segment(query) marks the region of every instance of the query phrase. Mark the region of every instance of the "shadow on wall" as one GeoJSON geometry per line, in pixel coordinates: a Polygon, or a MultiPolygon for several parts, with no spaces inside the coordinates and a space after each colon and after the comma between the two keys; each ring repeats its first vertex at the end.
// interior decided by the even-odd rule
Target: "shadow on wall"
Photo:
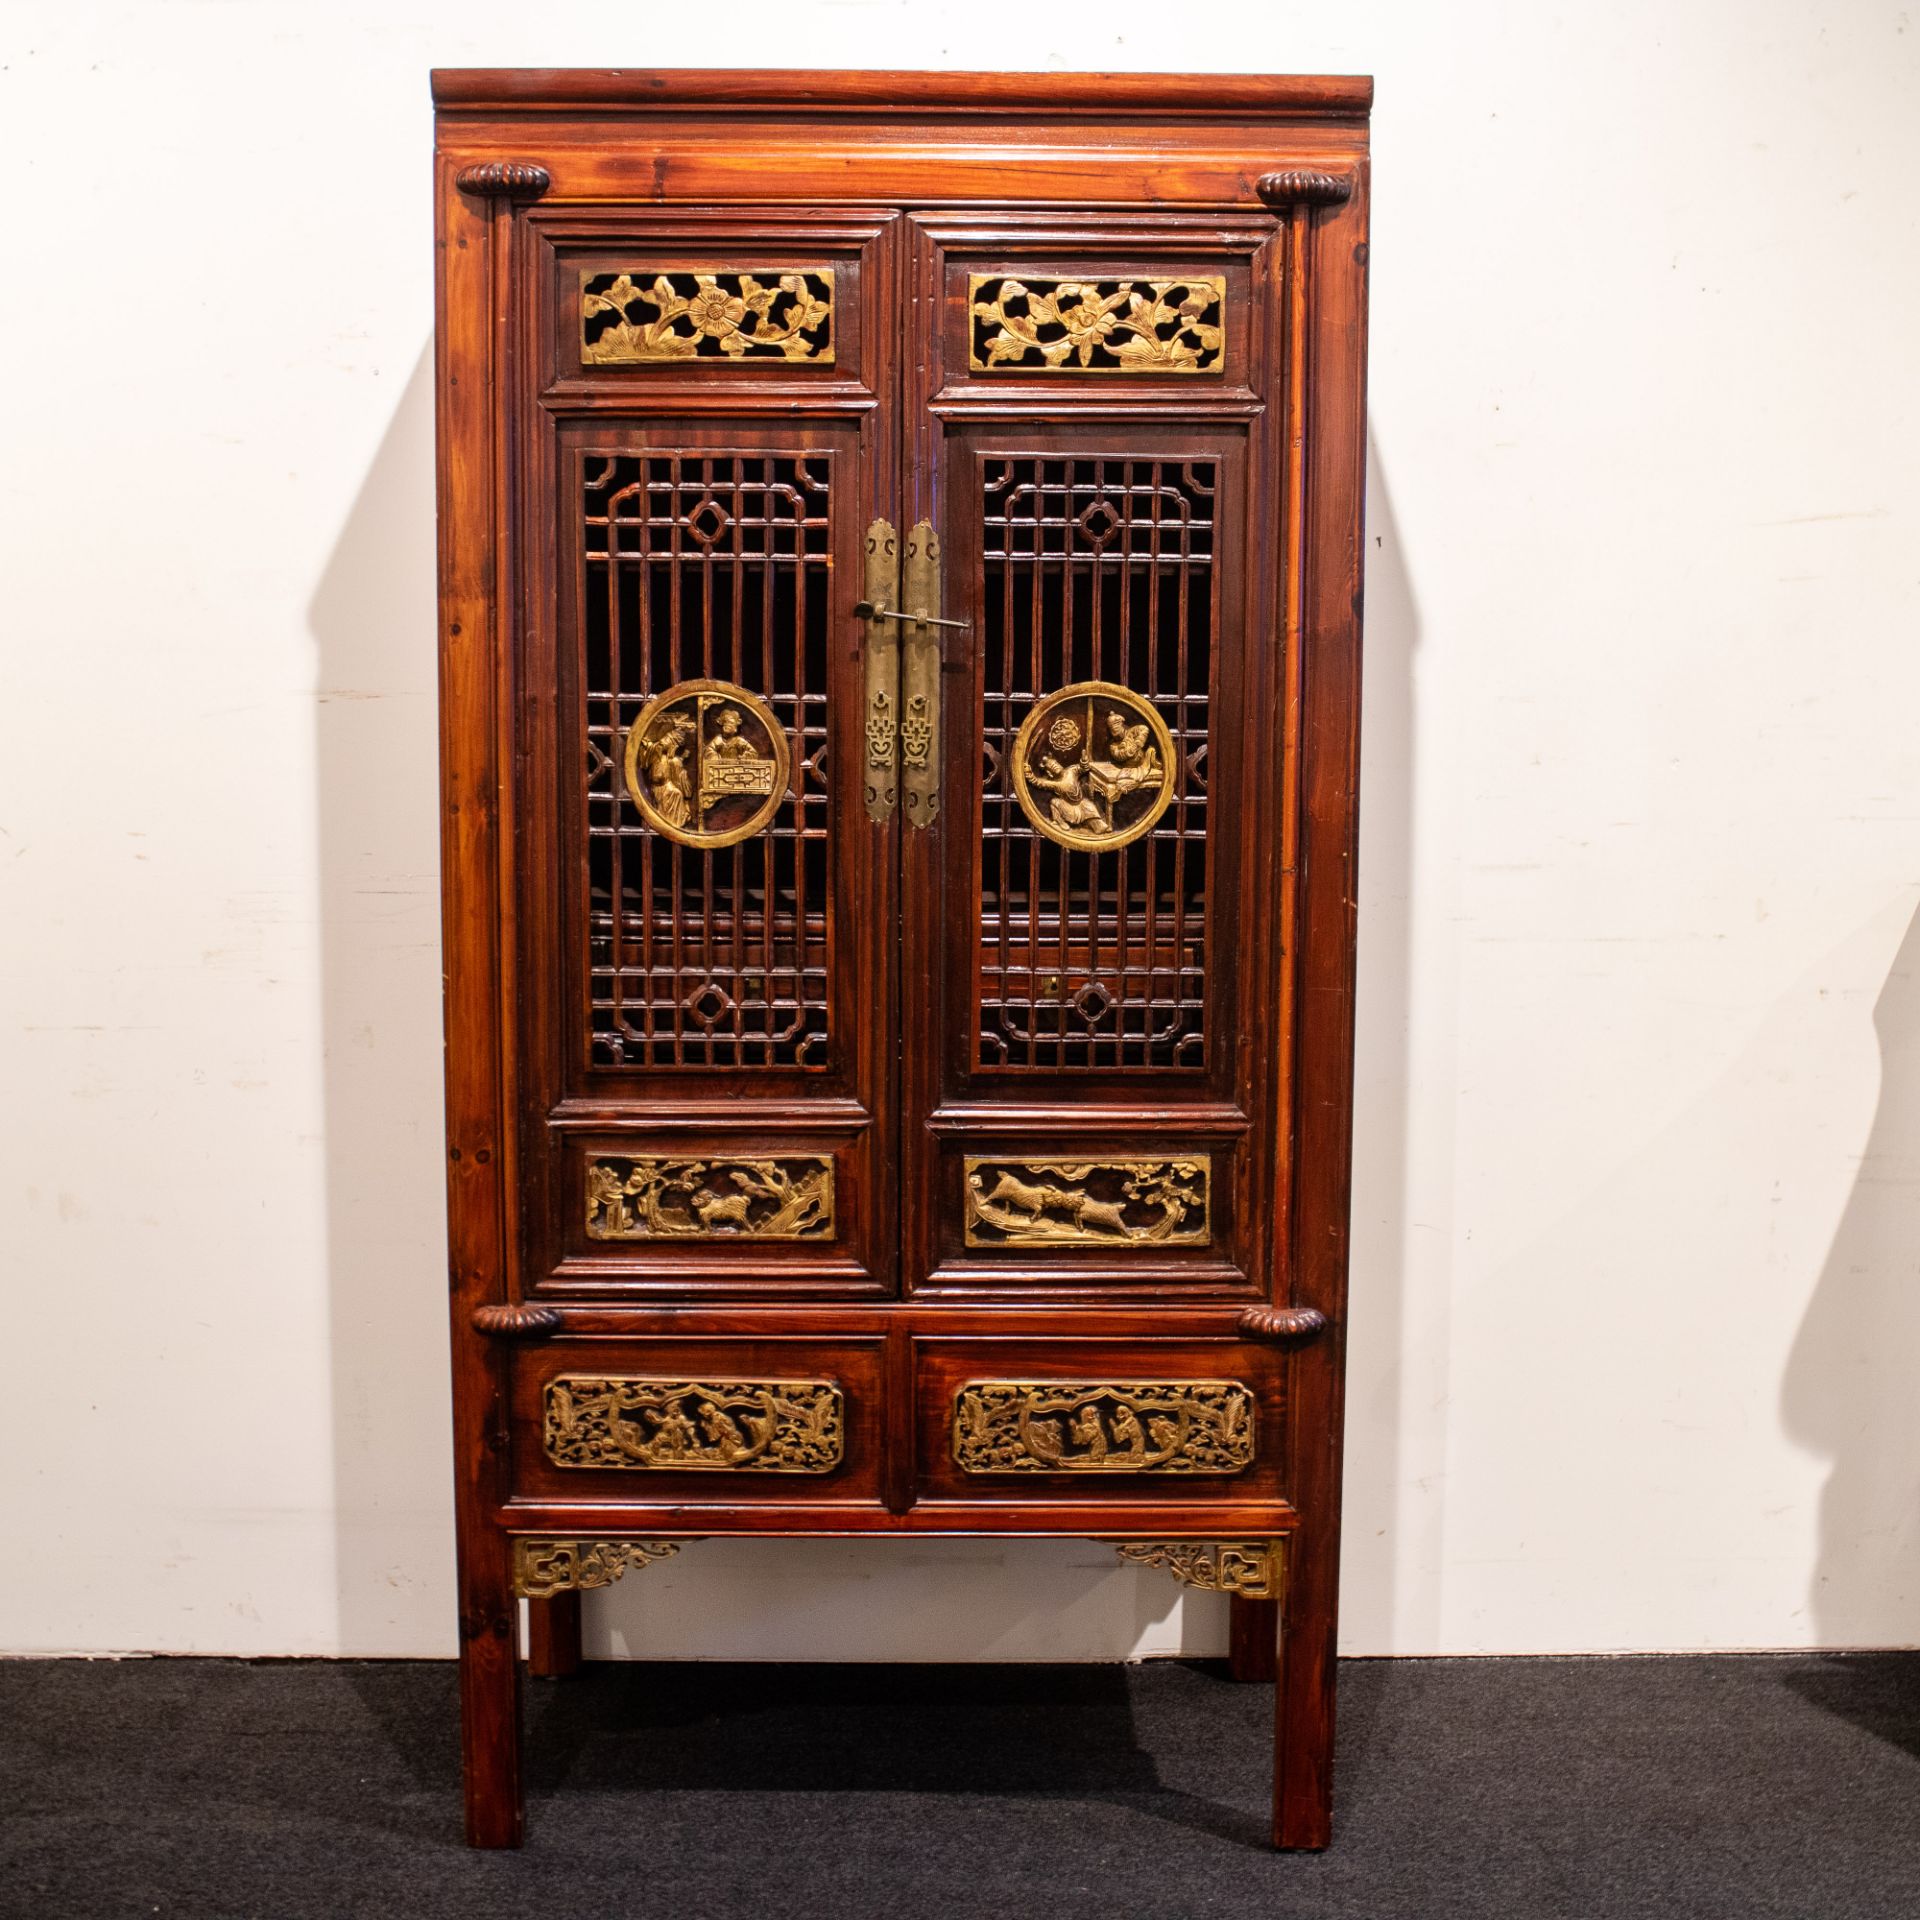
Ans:
{"type": "MultiPolygon", "coordinates": [[[[439,921],[432,363],[430,346],[416,362],[308,610],[316,647],[327,1196],[339,1648],[347,1654],[452,1653],[455,1643],[446,1310],[439,921]]],[[[1120,1657],[1140,1642],[1188,1654],[1224,1651],[1227,1606],[1221,1597],[1186,1593],[1160,1573],[1116,1565],[1110,1549],[1085,1541],[709,1543],[587,1602],[589,1650],[651,1656],[1023,1659],[1120,1657]]],[[[1349,1506],[1365,1523],[1348,1537],[1349,1609],[1367,1646],[1385,1646],[1394,1605],[1405,1241],[1414,648],[1420,627],[1378,458],[1370,475],[1359,1081],[1355,1171],[1354,1300],[1363,1353],[1379,1355],[1350,1414],[1349,1506]]]]}
{"type": "Polygon", "coordinates": [[[1909,1622],[1901,1644],[1920,1645],[1920,1256],[1920,918],[1910,921],[1875,1003],[1873,1021],[1880,1054],[1880,1094],[1854,1183],[1789,1361],[1782,1394],[1783,1420],[1792,1438],[1833,1462],[1821,1501],[1818,1553],[1809,1605],[1816,1644],[1838,1647],[1885,1644],[1890,1615],[1909,1622]]]}
{"type": "Polygon", "coordinates": [[[452,1654],[455,1644],[442,1144],[432,358],[430,346],[417,360],[308,609],[317,648],[316,705],[328,1252],[339,1649],[346,1654],[452,1654]]]}
{"type": "MultiPolygon", "coordinates": [[[[1367,485],[1361,798],[1345,1516],[1342,1555],[1342,1650],[1375,1653],[1434,1643],[1438,1630],[1437,1554],[1406,1549],[1400,1490],[1415,1470],[1403,1460],[1410,1314],[1427,1329],[1445,1329],[1446,1302],[1432,1296],[1447,1244],[1442,1234],[1420,1274],[1423,1298],[1408,1302],[1409,1167],[1412,898],[1416,826],[1416,657],[1422,626],[1378,441],[1370,434],[1367,485]],[[1422,1577],[1404,1595],[1410,1569],[1422,1577]]],[[[1422,1404],[1445,1403],[1447,1352],[1445,1339],[1427,1338],[1417,1348],[1422,1404]]],[[[1436,1489],[1417,1517],[1423,1539],[1438,1536],[1441,1497],[1436,1489]]],[[[1444,1483],[1439,1461],[1422,1468],[1437,1490],[1444,1483]]]]}

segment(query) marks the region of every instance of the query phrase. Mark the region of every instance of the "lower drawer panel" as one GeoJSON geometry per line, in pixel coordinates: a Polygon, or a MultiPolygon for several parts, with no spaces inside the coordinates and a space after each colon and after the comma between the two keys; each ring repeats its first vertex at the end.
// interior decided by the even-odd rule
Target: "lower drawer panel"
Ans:
{"type": "Polygon", "coordinates": [[[568,1341],[516,1355],[512,1400],[516,1498],[592,1500],[627,1497],[653,1504],[880,1500],[880,1341],[774,1338],[734,1341],[666,1338],[568,1341]]]}
{"type": "Polygon", "coordinates": [[[1282,1484],[1284,1360],[1271,1349],[1229,1341],[922,1339],[915,1343],[919,1491],[921,1499],[1083,1501],[1087,1502],[1273,1498],[1282,1484]]]}

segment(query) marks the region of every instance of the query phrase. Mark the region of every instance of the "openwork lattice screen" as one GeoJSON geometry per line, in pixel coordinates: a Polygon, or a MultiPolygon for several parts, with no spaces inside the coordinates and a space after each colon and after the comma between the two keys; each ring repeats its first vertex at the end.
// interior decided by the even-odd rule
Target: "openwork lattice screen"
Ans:
{"type": "Polygon", "coordinates": [[[591,1056],[597,1064],[661,1067],[816,1068],[831,1065],[828,969],[829,856],[826,687],[830,565],[830,455],[655,454],[587,457],[583,503],[591,1056]],[[627,733],[653,698],[689,682],[720,682],[760,697],[787,738],[790,781],[765,830],[730,846],[683,845],[648,822],[626,786],[627,733]]]}
{"type": "Polygon", "coordinates": [[[1215,461],[1202,459],[988,457],[983,462],[982,676],[985,708],[978,1060],[984,1069],[1061,1071],[1206,1065],[1207,737],[1215,606],[1215,461]],[[1107,847],[1066,843],[1121,836],[1129,805],[1144,816],[1138,770],[1155,713],[1171,740],[1160,777],[1172,796],[1139,837],[1107,847]],[[1042,714],[1047,736],[1024,745],[1025,805],[1012,779],[1016,739],[1034,709],[1078,683],[1101,683],[1139,697],[1125,712],[1095,694],[1042,714]],[[1109,726],[1131,766],[1102,762],[1109,726]],[[1036,829],[1036,818],[1060,825],[1055,835],[1036,829]]]}

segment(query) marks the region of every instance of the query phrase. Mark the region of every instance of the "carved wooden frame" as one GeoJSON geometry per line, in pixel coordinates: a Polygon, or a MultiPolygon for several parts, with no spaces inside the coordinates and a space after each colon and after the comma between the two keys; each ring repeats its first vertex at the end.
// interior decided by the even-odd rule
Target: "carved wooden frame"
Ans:
{"type": "MultiPolygon", "coordinates": [[[[767,1367],[797,1337],[872,1341],[886,1389],[874,1503],[835,1510],[833,1531],[1087,1536],[1178,1547],[1287,1539],[1285,1595],[1233,1597],[1236,1671],[1277,1673],[1274,1834],[1279,1845],[1323,1846],[1329,1829],[1351,1067],[1369,83],[1228,76],[497,73],[436,75],[442,768],[448,1056],[448,1189],[468,1836],[478,1845],[520,1838],[515,1540],[662,1539],[703,1511],[702,1534],[823,1532],[818,1510],[789,1504],[691,1506],[679,1485],[608,1506],[518,1495],[513,1407],[532,1359],[595,1342],[644,1351],[670,1301],[679,1325],[767,1367]],[[1268,236],[1249,253],[1252,296],[1280,322],[1224,380],[1075,380],[1079,406],[1162,410],[1205,389],[1220,420],[1251,420],[1270,399],[1274,433],[1250,452],[1247,485],[1282,583],[1271,672],[1254,690],[1290,800],[1268,859],[1247,879],[1239,916],[1276,954],[1272,1061],[1210,1114],[1179,1113],[1182,1143],[1226,1155],[1241,1243],[1238,1267],[1140,1267],[1125,1283],[1038,1263],[992,1274],[926,1250],[939,1285],[906,1288],[838,1247],[809,1254],[777,1294],[711,1253],[678,1268],[551,1258],[528,1216],[562,1217],[558,1179],[527,1157],[528,1114],[603,1139],[610,1109],[567,1088],[550,1104],[530,1073],[519,1027],[532,875],[546,857],[527,825],[522,734],[525,609],[546,590],[537,505],[555,478],[537,435],[550,417],[606,421],[638,381],[617,367],[549,378],[551,345],[566,338],[541,277],[561,235],[608,231],[624,210],[649,221],[648,246],[737,230],[762,258],[822,258],[812,233],[864,231],[867,301],[896,279],[940,311],[923,237],[966,232],[1058,257],[1089,224],[1127,228],[1136,253],[1179,217],[1268,236]],[[1281,1439],[1257,1498],[1165,1488],[1145,1514],[1137,1497],[927,1499],[916,1479],[915,1367],[931,1342],[974,1339],[1043,1355],[1059,1328],[1109,1344],[1144,1378],[1156,1342],[1215,1343],[1221,1373],[1270,1364],[1284,1384],[1265,1412],[1281,1439]],[[741,213],[770,177],[818,211],[741,213]],[[1248,1113],[1278,1117],[1252,1162],[1238,1149],[1248,1113]],[[907,236],[873,210],[912,208],[907,236]]],[[[648,393],[712,427],[748,388],[805,424],[868,418],[905,375],[870,306],[847,316],[833,368],[766,363],[707,398],[672,366],[645,370],[648,393]]],[[[970,374],[944,395],[910,396],[927,429],[909,451],[876,443],[864,457],[854,528],[937,515],[934,416],[958,429],[995,405],[970,374]]],[[[807,1137],[827,1150],[941,1104],[921,1083],[813,1115],[807,1137]]],[[[853,1173],[848,1202],[868,1248],[902,1244],[893,1197],[853,1173]]],[[[652,1108],[655,1133],[711,1153],[713,1114],[682,1098],[652,1108]]],[[[940,828],[903,837],[906,884],[931,862],[940,828]]],[[[566,1617],[562,1590],[533,1602],[536,1642],[566,1617]]],[[[762,1109],[781,1130],[755,1151],[791,1151],[793,1101],[762,1109]]],[[[936,1163],[906,1199],[913,1220],[932,1217],[936,1163]]],[[[872,893],[877,924],[894,925],[899,895],[887,878],[872,893]]],[[[1030,394],[1046,376],[1005,371],[991,391],[1030,394]]],[[[902,830],[898,813],[870,826],[872,858],[902,830]]],[[[1143,1088],[1136,1125],[1169,1125],[1143,1088]]],[[[1020,1151],[1049,1145],[1025,1126],[1020,1151]]]]}

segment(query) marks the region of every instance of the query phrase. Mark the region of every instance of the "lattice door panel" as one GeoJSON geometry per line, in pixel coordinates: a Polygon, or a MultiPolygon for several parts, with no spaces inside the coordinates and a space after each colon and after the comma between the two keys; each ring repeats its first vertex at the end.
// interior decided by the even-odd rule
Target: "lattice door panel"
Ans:
{"type": "Polygon", "coordinates": [[[1048,457],[987,455],[979,461],[982,768],[976,1067],[991,1072],[1097,1073],[1118,1069],[1202,1070],[1208,1062],[1208,739],[1218,601],[1215,570],[1219,462],[1210,458],[1048,457]]]}
{"type": "Polygon", "coordinates": [[[830,452],[698,452],[590,453],[581,464],[589,1043],[593,1064],[644,1068],[823,1069],[837,1064],[830,981],[832,857],[828,721],[834,457],[830,452]]]}

